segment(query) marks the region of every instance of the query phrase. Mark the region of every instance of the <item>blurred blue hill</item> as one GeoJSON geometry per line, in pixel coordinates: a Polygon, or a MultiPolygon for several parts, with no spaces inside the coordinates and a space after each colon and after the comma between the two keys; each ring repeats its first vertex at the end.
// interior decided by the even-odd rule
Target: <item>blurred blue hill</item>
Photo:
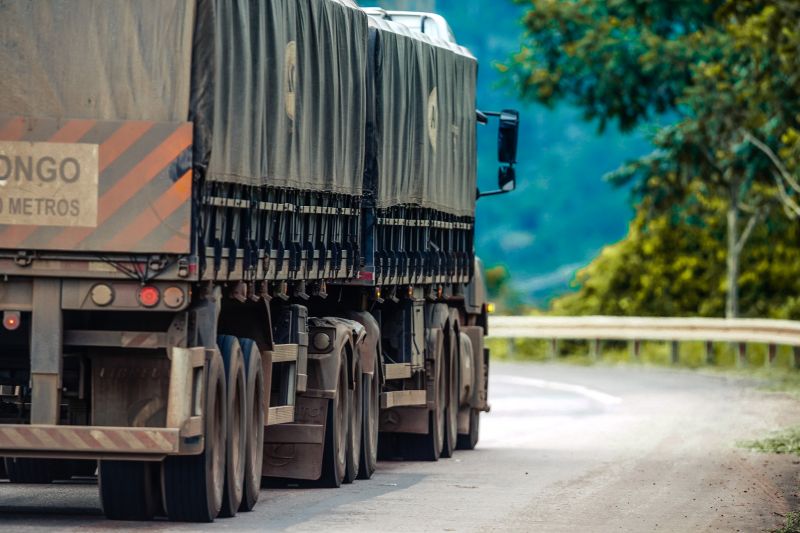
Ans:
{"type": "MultiPolygon", "coordinates": [[[[512,286],[525,303],[542,305],[550,298],[568,290],[575,270],[588,263],[604,246],[623,238],[632,214],[627,190],[616,189],[602,180],[602,176],[625,162],[649,151],[649,145],[642,135],[622,135],[610,126],[604,134],[598,135],[596,125],[583,122],[578,111],[567,107],[551,109],[519,102],[512,88],[502,85],[500,74],[493,65],[519,50],[519,41],[523,31],[520,21],[524,8],[507,0],[385,0],[377,3],[388,9],[405,9],[436,12],[447,18],[460,44],[468,47],[480,62],[478,104],[481,109],[496,110],[509,107],[520,109],[522,117],[517,191],[507,195],[485,198],[478,201],[476,248],[487,266],[504,264],[510,272],[512,286]]],[[[479,133],[479,187],[485,191],[496,187],[496,130],[490,125],[479,133]]]]}

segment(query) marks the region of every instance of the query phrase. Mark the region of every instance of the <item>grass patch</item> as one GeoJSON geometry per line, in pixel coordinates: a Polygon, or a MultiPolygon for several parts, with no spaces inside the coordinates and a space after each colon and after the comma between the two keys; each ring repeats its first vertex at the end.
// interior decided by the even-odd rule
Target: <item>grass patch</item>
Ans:
{"type": "Polygon", "coordinates": [[[786,522],[783,527],[780,528],[773,531],[773,533],[800,533],[800,512],[789,512],[786,516],[786,522]]]}
{"type": "Polygon", "coordinates": [[[760,372],[756,372],[756,376],[763,377],[766,381],[765,385],[761,388],[775,392],[786,392],[800,397],[800,372],[782,372],[778,370],[769,371],[764,370],[760,372]]]}
{"type": "Polygon", "coordinates": [[[800,427],[795,427],[789,429],[783,430],[765,438],[752,441],[743,442],[739,444],[742,447],[764,453],[791,454],[800,455],[800,427]]]}

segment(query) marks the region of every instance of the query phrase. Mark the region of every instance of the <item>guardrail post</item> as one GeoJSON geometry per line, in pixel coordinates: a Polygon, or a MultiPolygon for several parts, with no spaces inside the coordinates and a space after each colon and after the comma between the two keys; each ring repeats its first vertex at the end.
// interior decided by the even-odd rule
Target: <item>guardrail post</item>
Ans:
{"type": "Polygon", "coordinates": [[[507,357],[511,360],[514,356],[514,352],[515,352],[514,348],[515,340],[514,338],[508,338],[507,341],[507,357]]]}
{"type": "Polygon", "coordinates": [[[552,338],[549,342],[548,357],[553,360],[557,359],[559,351],[558,343],[558,339],[552,338]]]}
{"type": "Polygon", "coordinates": [[[777,346],[774,344],[768,344],[768,351],[767,355],[765,359],[765,367],[770,368],[775,360],[777,353],[777,346]]]}
{"type": "Polygon", "coordinates": [[[597,361],[600,357],[601,353],[601,341],[598,339],[594,339],[590,341],[590,356],[593,361],[597,361]]]}
{"type": "Polygon", "coordinates": [[[629,342],[629,347],[630,351],[631,359],[638,362],[640,360],[641,344],[640,340],[634,340],[629,342]]]}
{"type": "Polygon", "coordinates": [[[672,341],[670,344],[670,363],[674,365],[678,365],[680,358],[680,346],[678,341],[672,341]]]}
{"type": "Polygon", "coordinates": [[[737,356],[736,360],[737,364],[737,367],[742,367],[746,366],[747,362],[747,343],[737,343],[737,356]]]}
{"type": "Polygon", "coordinates": [[[793,349],[793,357],[792,364],[793,368],[798,369],[800,369],[800,346],[794,346],[793,349]]]}
{"type": "Polygon", "coordinates": [[[712,341],[705,341],[705,365],[714,365],[714,346],[712,341]]]}

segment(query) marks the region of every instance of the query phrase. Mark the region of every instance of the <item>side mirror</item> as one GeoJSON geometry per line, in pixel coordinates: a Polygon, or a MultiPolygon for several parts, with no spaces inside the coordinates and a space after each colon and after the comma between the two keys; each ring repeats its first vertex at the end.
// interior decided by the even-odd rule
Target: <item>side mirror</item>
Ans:
{"type": "Polygon", "coordinates": [[[498,171],[498,182],[499,190],[503,192],[511,192],[515,190],[516,186],[516,177],[515,168],[512,166],[507,166],[503,167],[500,167],[498,171]]]}
{"type": "Polygon", "coordinates": [[[519,113],[515,110],[503,110],[499,115],[498,146],[498,160],[500,163],[512,165],[516,164],[518,142],[519,120],[519,113]]]}
{"type": "Polygon", "coordinates": [[[507,193],[516,189],[516,174],[514,166],[517,162],[518,135],[519,129],[519,113],[515,110],[504,110],[500,112],[487,112],[477,111],[477,118],[479,123],[486,124],[489,117],[497,117],[499,121],[498,132],[498,161],[500,165],[498,172],[498,190],[483,192],[478,191],[478,198],[507,193]]]}

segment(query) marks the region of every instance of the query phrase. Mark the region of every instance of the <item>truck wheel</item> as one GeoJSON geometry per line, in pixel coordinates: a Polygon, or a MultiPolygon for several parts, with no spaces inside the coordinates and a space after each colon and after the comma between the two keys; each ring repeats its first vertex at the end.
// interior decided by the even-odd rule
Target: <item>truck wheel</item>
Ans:
{"type": "Polygon", "coordinates": [[[68,461],[63,460],[47,459],[13,458],[5,458],[5,467],[8,478],[11,483],[30,484],[48,484],[57,479],[70,479],[71,475],[68,461]]]}
{"type": "Polygon", "coordinates": [[[349,403],[349,415],[347,453],[347,465],[344,483],[353,483],[358,476],[360,465],[363,433],[362,432],[363,415],[362,396],[363,376],[361,372],[360,364],[357,364],[354,370],[354,376],[355,382],[352,389],[348,391],[350,396],[349,403]]]}
{"type": "MultiPolygon", "coordinates": [[[[469,408],[469,429],[467,434],[458,434],[457,445],[457,449],[468,450],[474,449],[478,441],[479,433],[480,411],[476,409],[469,408]]],[[[469,360],[474,361],[474,354],[471,342],[459,345],[464,349],[469,351],[465,355],[469,360]]],[[[462,332],[462,337],[465,336],[462,332]]]]}
{"type": "Polygon", "coordinates": [[[323,457],[322,474],[320,480],[320,486],[331,488],[339,488],[345,477],[347,466],[348,417],[350,409],[348,405],[350,396],[348,389],[347,370],[345,366],[346,357],[341,353],[338,385],[334,398],[328,401],[328,407],[325,431],[325,441],[323,457]]]}
{"type": "Polygon", "coordinates": [[[217,338],[224,365],[227,384],[227,418],[225,479],[222,504],[219,516],[224,517],[234,517],[242,503],[246,461],[247,416],[246,387],[242,350],[237,338],[229,335],[222,335],[217,338]]]}
{"type": "Polygon", "coordinates": [[[436,430],[429,433],[434,436],[431,440],[435,447],[435,457],[430,460],[438,460],[444,447],[444,442],[446,430],[447,381],[448,377],[445,354],[440,354],[436,361],[436,380],[437,384],[436,395],[437,401],[431,416],[430,424],[436,430]]]}
{"type": "Polygon", "coordinates": [[[257,501],[260,493],[263,458],[263,449],[265,418],[265,386],[261,355],[256,343],[250,339],[239,339],[245,363],[247,384],[246,391],[247,405],[246,430],[245,471],[243,496],[239,511],[252,511],[257,501]]]}
{"type": "Polygon", "coordinates": [[[203,522],[211,522],[218,515],[222,505],[222,498],[225,475],[226,442],[227,424],[226,395],[226,384],[222,359],[216,349],[207,366],[207,381],[205,389],[204,422],[204,449],[201,454],[189,456],[173,456],[165,459],[163,467],[163,482],[167,515],[172,521],[203,522]]]}
{"type": "Polygon", "coordinates": [[[469,433],[465,434],[458,434],[457,449],[466,450],[470,450],[474,449],[479,439],[479,433],[480,411],[476,409],[470,409],[469,422],[469,433]]]}
{"type": "Polygon", "coordinates": [[[380,377],[378,369],[379,362],[376,358],[372,375],[362,374],[362,408],[363,412],[361,452],[358,479],[370,479],[376,469],[378,456],[378,451],[380,384],[380,377]]]}
{"type": "Polygon", "coordinates": [[[109,520],[151,520],[160,511],[160,473],[161,463],[157,462],[131,461],[100,461],[98,481],[101,502],[104,514],[109,520]]]}
{"type": "Polygon", "coordinates": [[[456,448],[457,440],[457,421],[459,402],[458,388],[457,355],[453,343],[453,336],[451,333],[451,342],[445,370],[447,375],[447,400],[444,412],[445,429],[443,450],[441,456],[447,458],[451,458],[456,448]]]}

